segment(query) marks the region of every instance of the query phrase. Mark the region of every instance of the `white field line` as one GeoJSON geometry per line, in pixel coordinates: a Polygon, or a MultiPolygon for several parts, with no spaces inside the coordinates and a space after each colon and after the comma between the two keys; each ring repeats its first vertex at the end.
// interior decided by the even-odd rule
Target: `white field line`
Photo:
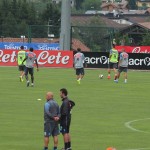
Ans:
{"type": "MultiPolygon", "coordinates": [[[[130,121],[125,123],[125,126],[131,130],[136,132],[149,133],[150,133],[150,132],[143,131],[135,128],[134,127],[133,128],[131,124],[135,122],[137,122],[145,120],[149,120],[150,118],[146,118],[142,119],[139,119],[130,121]]],[[[150,149],[149,147],[148,149],[150,149]]],[[[141,149],[142,149],[142,148],[141,147],[141,149]]]]}
{"type": "Polygon", "coordinates": [[[123,149],[126,150],[149,150],[150,148],[136,148],[134,149],[123,149]]]}

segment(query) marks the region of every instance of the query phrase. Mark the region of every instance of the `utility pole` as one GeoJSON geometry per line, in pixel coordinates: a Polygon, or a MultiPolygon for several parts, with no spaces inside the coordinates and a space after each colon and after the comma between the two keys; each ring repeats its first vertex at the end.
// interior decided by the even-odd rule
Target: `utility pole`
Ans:
{"type": "Polygon", "coordinates": [[[61,26],[60,41],[60,50],[70,50],[70,38],[71,22],[71,0],[62,0],[61,13],[61,26]]]}

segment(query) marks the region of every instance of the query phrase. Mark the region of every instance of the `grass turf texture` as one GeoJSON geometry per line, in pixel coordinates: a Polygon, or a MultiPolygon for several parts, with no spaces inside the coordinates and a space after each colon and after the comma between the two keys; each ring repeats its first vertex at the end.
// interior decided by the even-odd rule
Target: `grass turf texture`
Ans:
{"type": "MultiPolygon", "coordinates": [[[[26,87],[26,82],[19,82],[19,73],[16,67],[1,67],[0,70],[0,141],[0,150],[42,150],[43,146],[43,108],[45,101],[45,95],[47,91],[53,91],[56,101],[61,105],[61,101],[59,95],[59,89],[63,87],[67,88],[69,92],[69,97],[77,103],[73,110],[72,117],[71,131],[72,139],[72,144],[73,150],[105,150],[107,147],[112,146],[117,148],[117,150],[138,149],[142,148],[146,149],[150,149],[150,120],[148,119],[143,120],[131,123],[131,126],[136,129],[141,130],[147,133],[134,131],[124,126],[126,122],[139,119],[150,118],[150,100],[149,96],[150,78],[150,72],[129,71],[128,75],[129,77],[127,85],[123,83],[123,76],[121,76],[118,84],[113,82],[113,79],[109,80],[107,78],[107,70],[86,70],[86,77],[81,81],[81,85],[78,85],[75,79],[75,71],[72,69],[62,69],[40,68],[40,72],[35,72],[35,87],[26,87]],[[104,75],[104,79],[99,79],[97,75],[102,74],[104,75]],[[38,101],[39,98],[43,100],[38,101]]],[[[62,135],[59,135],[59,149],[63,147],[62,135]]],[[[49,149],[52,149],[52,140],[50,140],[49,149]]]]}

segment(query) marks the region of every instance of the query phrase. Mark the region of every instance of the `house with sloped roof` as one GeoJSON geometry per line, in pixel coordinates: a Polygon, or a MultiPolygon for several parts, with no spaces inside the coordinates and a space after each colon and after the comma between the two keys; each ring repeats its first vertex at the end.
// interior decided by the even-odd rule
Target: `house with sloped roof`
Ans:
{"type": "Polygon", "coordinates": [[[91,51],[105,51],[109,49],[110,49],[110,41],[112,40],[112,36],[108,39],[104,39],[105,36],[114,32],[114,30],[118,30],[124,27],[129,26],[129,24],[120,24],[116,22],[112,19],[107,18],[106,16],[100,15],[87,15],[83,14],[85,15],[72,15],[71,18],[71,23],[72,27],[71,34],[72,38],[80,39],[85,45],[91,49],[91,51]]]}
{"type": "MultiPolygon", "coordinates": [[[[76,50],[79,46],[83,51],[96,51],[94,50],[101,51],[105,51],[109,49],[111,45],[111,43],[115,35],[114,33],[119,33],[123,36],[124,34],[129,32],[129,36],[136,40],[141,38],[140,36],[144,33],[145,29],[149,29],[150,19],[150,15],[132,15],[130,14],[124,15],[119,18],[112,17],[111,19],[110,17],[103,15],[87,15],[85,14],[81,15],[77,14],[79,15],[72,15],[71,18],[71,47],[72,50],[76,50]],[[134,34],[132,34],[128,31],[133,31],[134,34]],[[138,33],[142,32],[141,33],[141,34],[138,33]],[[92,45],[93,47],[90,46],[92,45]]],[[[39,42],[46,43],[59,43],[59,39],[53,38],[54,39],[44,38],[32,38],[32,42],[36,42],[41,43],[39,42]]],[[[22,38],[1,38],[0,41],[3,42],[22,42],[22,38]]],[[[28,42],[28,38],[24,38],[24,42],[28,42]]]]}
{"type": "MultiPolygon", "coordinates": [[[[114,33],[114,37],[117,44],[118,45],[139,46],[141,45],[141,41],[143,40],[143,36],[147,34],[148,33],[150,33],[150,27],[149,22],[144,22],[142,23],[135,23],[129,26],[123,28],[119,30],[114,33]]],[[[110,35],[107,35],[105,38],[109,39],[110,35]]]]}
{"type": "Polygon", "coordinates": [[[104,26],[110,28],[108,27],[112,28],[116,28],[117,29],[125,27],[129,25],[128,23],[126,24],[121,24],[116,22],[112,19],[109,19],[108,17],[101,15],[103,16],[99,15],[95,16],[96,15],[72,15],[71,18],[71,25],[74,26],[92,26],[96,24],[91,22],[95,19],[99,20],[100,23],[101,21],[101,26],[104,26]]]}
{"type": "Polygon", "coordinates": [[[127,9],[128,1],[126,0],[122,0],[119,2],[117,2],[113,0],[109,2],[105,0],[102,0],[102,3],[101,8],[103,11],[107,11],[112,12],[114,10],[118,11],[125,10],[129,10],[127,9]]]}
{"type": "MultiPolygon", "coordinates": [[[[103,11],[108,14],[109,13],[113,13],[113,16],[118,16],[124,14],[150,14],[150,0],[137,0],[136,2],[139,9],[137,10],[130,10],[127,8],[128,4],[128,1],[126,0],[120,0],[119,2],[113,1],[113,0],[109,2],[106,0],[102,0],[101,8],[102,10],[103,11]]],[[[99,13],[98,11],[95,13],[99,13]]]]}
{"type": "MultiPolygon", "coordinates": [[[[106,47],[107,50],[111,44],[112,41],[115,36],[118,36],[118,34],[123,37],[124,35],[128,35],[131,40],[133,45],[135,44],[139,45],[140,41],[142,40],[142,36],[147,32],[145,31],[149,31],[150,20],[150,16],[149,15],[145,15],[129,14],[123,15],[117,18],[115,17],[111,17],[104,15],[87,15],[83,14],[85,15],[72,15],[71,18],[71,22],[74,30],[74,27],[80,26],[85,27],[78,31],[81,33],[79,34],[83,34],[83,38],[89,38],[89,43],[90,41],[90,37],[88,37],[86,33],[82,33],[86,28],[87,27],[93,26],[93,29],[95,25],[94,25],[90,22],[94,19],[93,18],[99,19],[102,24],[100,25],[105,27],[109,29],[101,36],[101,38],[99,44],[102,44],[102,47],[106,47]],[[110,28],[111,32],[107,32],[110,28]]],[[[90,34],[91,30],[90,27],[88,31],[90,34]]],[[[101,28],[97,29],[97,34],[101,28]]]]}
{"type": "Polygon", "coordinates": [[[148,29],[149,31],[150,29],[150,22],[143,22],[138,24],[148,29]]]}
{"type": "Polygon", "coordinates": [[[137,8],[149,7],[150,9],[150,0],[137,0],[136,3],[136,5],[139,7],[137,8]]]}

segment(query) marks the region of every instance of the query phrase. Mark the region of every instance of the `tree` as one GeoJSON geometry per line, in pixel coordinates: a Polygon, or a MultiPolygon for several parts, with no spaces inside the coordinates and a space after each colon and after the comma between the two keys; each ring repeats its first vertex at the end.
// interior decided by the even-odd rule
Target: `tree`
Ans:
{"type": "Polygon", "coordinates": [[[36,14],[37,14],[33,3],[31,3],[30,7],[28,9],[28,23],[31,25],[36,24],[37,20],[36,18],[37,18],[36,14]]]}
{"type": "Polygon", "coordinates": [[[21,35],[25,35],[27,38],[28,34],[28,26],[25,20],[22,20],[18,27],[18,34],[21,35]]]}
{"type": "Polygon", "coordinates": [[[41,0],[42,3],[44,3],[48,2],[48,0],[41,0]]]}
{"type": "Polygon", "coordinates": [[[147,3],[142,3],[142,7],[145,11],[147,8],[147,3]]]}
{"type": "Polygon", "coordinates": [[[16,17],[16,16],[18,12],[17,0],[12,0],[12,2],[10,4],[10,10],[15,17],[16,17]]]}
{"type": "Polygon", "coordinates": [[[100,0],[87,0],[82,3],[82,7],[85,11],[88,10],[92,10],[90,9],[96,10],[100,10],[101,2],[100,0]]]}
{"type": "Polygon", "coordinates": [[[95,16],[90,19],[89,23],[86,22],[86,24],[82,24],[82,26],[73,27],[72,30],[72,38],[76,38],[83,42],[86,45],[93,51],[104,51],[106,50],[108,46],[106,42],[104,41],[104,37],[106,34],[108,30],[105,26],[106,25],[102,22],[100,17],[99,16],[95,16]]]}
{"type": "Polygon", "coordinates": [[[78,10],[81,9],[82,3],[85,1],[83,0],[75,0],[75,5],[76,3],[75,7],[77,11],[78,10]]]}
{"type": "Polygon", "coordinates": [[[8,0],[3,0],[1,5],[1,9],[2,15],[1,14],[2,18],[1,17],[2,21],[1,24],[7,15],[8,15],[10,7],[9,2],[8,0]]]}
{"type": "Polygon", "coordinates": [[[17,23],[15,18],[11,12],[9,12],[8,15],[4,20],[2,24],[3,34],[3,36],[8,37],[18,37],[17,27],[17,23]]]}
{"type": "MultiPolygon", "coordinates": [[[[47,37],[47,27],[44,29],[43,30],[44,27],[40,25],[48,25],[59,26],[60,24],[60,10],[59,5],[56,5],[51,2],[48,0],[44,1],[47,3],[42,4],[42,9],[41,7],[40,9],[38,4],[37,6],[37,1],[25,0],[1,0],[0,3],[0,35],[10,37],[20,37],[20,35],[28,35],[28,33],[27,29],[29,25],[39,25],[39,28],[34,29],[33,34],[36,37],[41,37],[39,36],[45,37],[45,34],[47,37]],[[38,11],[38,16],[37,13],[37,9],[38,11]],[[44,7],[44,11],[43,9],[44,7]],[[51,19],[51,23],[50,21],[51,19]]],[[[59,31],[59,27],[58,29],[54,28],[51,29],[58,35],[59,31]]],[[[39,0],[38,3],[39,4],[39,0]]]]}
{"type": "Polygon", "coordinates": [[[19,15],[19,19],[22,20],[27,20],[27,24],[29,20],[28,21],[29,11],[29,4],[25,1],[27,0],[23,0],[21,4],[20,3],[19,15]]]}
{"type": "Polygon", "coordinates": [[[41,18],[44,22],[46,25],[48,21],[52,21],[50,22],[54,25],[59,25],[60,15],[60,10],[59,10],[57,5],[50,3],[48,3],[46,8],[41,15],[42,18],[41,18]]]}
{"type": "Polygon", "coordinates": [[[50,3],[48,3],[46,8],[41,15],[41,19],[43,24],[48,25],[49,25],[48,29],[46,30],[50,30],[52,34],[55,34],[53,35],[58,36],[59,34],[60,18],[61,18],[60,11],[59,7],[57,5],[50,3]]]}
{"type": "Polygon", "coordinates": [[[137,9],[136,0],[128,0],[128,9],[134,10],[137,9]]]}
{"type": "Polygon", "coordinates": [[[150,32],[147,32],[146,35],[143,36],[143,39],[141,43],[143,46],[149,46],[150,44],[150,32]]]}

